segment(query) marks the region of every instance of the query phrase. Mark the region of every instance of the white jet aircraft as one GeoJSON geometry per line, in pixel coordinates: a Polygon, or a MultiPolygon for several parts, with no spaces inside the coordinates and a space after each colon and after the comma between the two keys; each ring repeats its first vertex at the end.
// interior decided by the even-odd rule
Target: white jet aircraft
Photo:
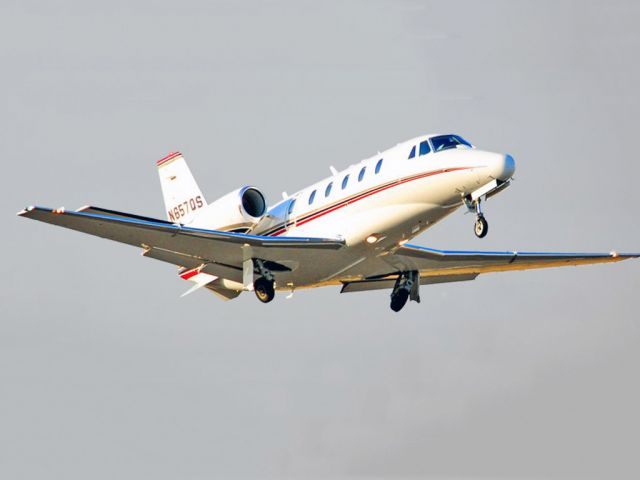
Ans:
{"type": "Polygon", "coordinates": [[[203,286],[224,299],[233,299],[242,292],[253,290],[260,301],[270,302],[277,291],[340,284],[342,293],[391,288],[391,310],[398,312],[409,299],[420,302],[419,285],[472,280],[482,273],[622,261],[640,254],[602,253],[558,253],[449,251],[410,245],[408,241],[462,206],[475,213],[474,233],[481,238],[487,234],[488,227],[480,202],[508,188],[515,170],[515,160],[509,155],[479,150],[458,135],[421,135],[340,171],[331,167],[332,176],[290,195],[283,193],[283,200],[268,209],[263,194],[256,187],[244,186],[211,203],[207,203],[181,153],[172,153],[157,162],[167,214],[167,221],[90,206],[74,211],[29,206],[18,215],[143,248],[142,255],[179,266],[178,276],[195,284],[186,294],[203,286]]]}

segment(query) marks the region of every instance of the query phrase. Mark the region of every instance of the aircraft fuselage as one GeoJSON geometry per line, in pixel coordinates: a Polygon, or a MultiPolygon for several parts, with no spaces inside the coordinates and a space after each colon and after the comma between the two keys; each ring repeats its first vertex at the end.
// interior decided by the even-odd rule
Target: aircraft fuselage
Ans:
{"type": "MultiPolygon", "coordinates": [[[[345,275],[344,265],[349,265],[361,258],[386,252],[410,240],[464,205],[466,197],[497,180],[501,184],[510,180],[515,170],[515,163],[510,155],[488,152],[464,145],[435,152],[430,144],[429,151],[420,155],[420,144],[435,136],[424,136],[405,142],[341,171],[290,196],[269,209],[266,219],[258,224],[251,233],[274,236],[340,238],[350,247],[343,252],[348,258],[341,259],[335,266],[314,266],[308,276],[299,270],[295,271],[296,287],[310,286],[329,279],[334,275],[345,275]],[[306,277],[303,285],[301,276],[306,277]]],[[[280,287],[287,288],[286,274],[281,274],[280,287]]]]}

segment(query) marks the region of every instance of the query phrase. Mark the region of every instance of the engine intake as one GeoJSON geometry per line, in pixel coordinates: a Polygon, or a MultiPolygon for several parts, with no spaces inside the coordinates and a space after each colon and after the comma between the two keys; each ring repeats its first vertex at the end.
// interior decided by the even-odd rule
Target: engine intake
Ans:
{"type": "Polygon", "coordinates": [[[253,187],[246,187],[241,190],[241,203],[245,213],[254,218],[260,218],[265,214],[266,208],[266,204],[264,196],[260,191],[253,187]]]}
{"type": "Polygon", "coordinates": [[[194,227],[237,232],[245,232],[251,229],[265,215],[267,208],[265,198],[261,191],[254,187],[250,186],[246,186],[231,192],[203,208],[196,218],[189,225],[194,227]]]}

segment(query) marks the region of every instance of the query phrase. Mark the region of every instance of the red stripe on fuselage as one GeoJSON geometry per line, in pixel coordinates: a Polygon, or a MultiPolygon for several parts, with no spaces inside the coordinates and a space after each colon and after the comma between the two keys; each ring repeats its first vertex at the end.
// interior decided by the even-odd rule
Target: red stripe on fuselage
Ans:
{"type": "MultiPolygon", "coordinates": [[[[454,168],[444,169],[425,173],[402,179],[377,187],[367,192],[357,195],[350,199],[345,199],[334,205],[315,213],[310,216],[297,221],[288,223],[288,225],[292,225],[299,226],[307,223],[339,209],[368,197],[396,186],[401,185],[416,180],[440,174],[463,170],[471,169],[477,167],[456,167],[454,168]]],[[[267,236],[278,236],[286,232],[286,228],[281,228],[267,236]]]]}

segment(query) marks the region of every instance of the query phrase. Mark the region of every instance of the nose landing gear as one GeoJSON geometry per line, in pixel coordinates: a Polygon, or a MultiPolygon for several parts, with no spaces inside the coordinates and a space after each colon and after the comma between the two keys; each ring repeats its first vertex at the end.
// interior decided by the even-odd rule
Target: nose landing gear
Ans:
{"type": "Polygon", "coordinates": [[[409,272],[401,272],[398,276],[391,294],[390,308],[395,312],[399,312],[405,305],[409,299],[420,303],[419,290],[419,272],[415,271],[411,271],[409,272]]]}
{"type": "Polygon", "coordinates": [[[487,235],[488,231],[488,223],[482,214],[477,216],[474,226],[474,231],[475,235],[479,238],[483,238],[487,235]]]}
{"type": "Polygon", "coordinates": [[[476,214],[476,220],[474,224],[474,231],[475,235],[479,238],[483,238],[487,235],[489,227],[487,220],[485,218],[481,208],[481,200],[482,199],[478,198],[472,201],[470,197],[465,197],[464,201],[469,211],[474,211],[476,214]]]}

